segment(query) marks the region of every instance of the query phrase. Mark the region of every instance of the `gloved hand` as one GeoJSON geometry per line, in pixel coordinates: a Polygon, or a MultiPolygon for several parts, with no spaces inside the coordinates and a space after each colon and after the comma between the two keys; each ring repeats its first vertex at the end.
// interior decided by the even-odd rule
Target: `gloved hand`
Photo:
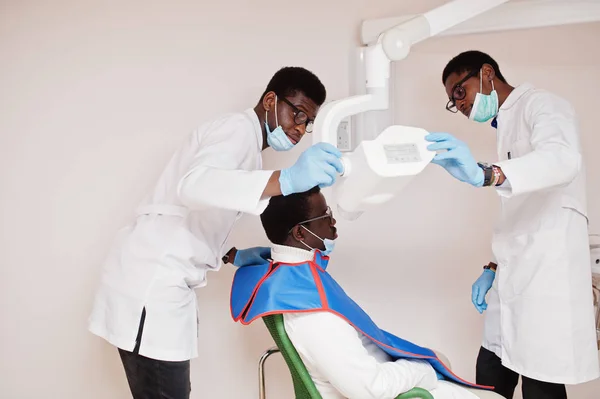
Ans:
{"type": "Polygon", "coordinates": [[[267,262],[271,256],[271,248],[267,247],[254,247],[246,249],[238,249],[234,259],[233,264],[238,267],[261,264],[267,262]]]}
{"type": "Polygon", "coordinates": [[[435,142],[427,147],[430,151],[447,150],[447,152],[439,153],[433,158],[432,162],[441,166],[457,179],[470,184],[476,187],[482,187],[484,180],[484,174],[482,168],[479,167],[466,144],[447,133],[431,133],[425,137],[426,141],[435,142]]]}
{"type": "Polygon", "coordinates": [[[492,286],[493,282],[495,278],[495,272],[489,269],[485,269],[482,274],[475,282],[472,286],[472,302],[480,314],[487,309],[487,304],[485,301],[485,297],[487,293],[492,286]]]}
{"type": "Polygon", "coordinates": [[[337,148],[328,143],[317,143],[310,147],[302,153],[296,162],[292,167],[282,170],[279,179],[281,191],[284,196],[295,193],[304,192],[316,186],[321,188],[333,185],[337,177],[337,175],[343,173],[343,166],[340,159],[342,154],[337,148]]]}

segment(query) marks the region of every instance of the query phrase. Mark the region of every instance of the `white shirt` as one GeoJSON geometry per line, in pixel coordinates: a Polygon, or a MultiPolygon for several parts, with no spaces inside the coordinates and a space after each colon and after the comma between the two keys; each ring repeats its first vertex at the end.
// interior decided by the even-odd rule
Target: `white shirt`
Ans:
{"type": "Polygon", "coordinates": [[[103,273],[90,318],[89,330],[121,349],[132,351],[135,347],[143,308],[147,311],[139,348],[140,355],[159,360],[180,361],[197,357],[198,321],[195,288],[206,285],[206,271],[220,269],[225,242],[241,212],[260,214],[268,204],[268,199],[261,200],[261,195],[273,171],[261,171],[262,130],[256,113],[250,109],[243,113],[229,114],[201,126],[191,134],[188,140],[174,155],[160,177],[155,187],[138,208],[132,223],[119,232],[104,265],[103,273]]]}
{"type": "MultiPolygon", "coordinates": [[[[427,361],[402,359],[393,361],[389,355],[340,317],[328,312],[313,312],[309,313],[284,313],[284,324],[287,334],[297,350],[323,399],[377,399],[392,398],[415,387],[419,387],[429,390],[436,399],[474,399],[478,397],[458,385],[445,381],[439,381],[433,368],[427,361]]],[[[272,249],[272,257],[274,262],[295,263],[309,260],[314,257],[311,252],[296,248],[274,245],[272,249]]]]}

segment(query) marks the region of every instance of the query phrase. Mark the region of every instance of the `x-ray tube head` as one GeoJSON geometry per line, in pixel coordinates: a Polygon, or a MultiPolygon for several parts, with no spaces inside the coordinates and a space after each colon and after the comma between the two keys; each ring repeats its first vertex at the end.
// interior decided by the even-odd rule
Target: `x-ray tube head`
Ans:
{"type": "Polygon", "coordinates": [[[420,128],[394,125],[386,128],[375,140],[363,140],[354,152],[345,154],[343,158],[344,168],[344,173],[333,187],[334,200],[337,204],[337,212],[346,219],[353,220],[357,218],[368,209],[388,202],[431,162],[436,153],[426,149],[429,143],[424,139],[428,132],[420,128]]]}

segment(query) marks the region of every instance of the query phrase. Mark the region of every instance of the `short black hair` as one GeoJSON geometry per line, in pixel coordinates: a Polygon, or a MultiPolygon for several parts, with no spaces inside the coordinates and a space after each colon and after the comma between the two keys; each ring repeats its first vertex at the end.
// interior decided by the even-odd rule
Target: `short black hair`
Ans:
{"type": "Polygon", "coordinates": [[[317,186],[305,192],[292,194],[287,196],[275,196],[270,199],[269,204],[260,217],[265,232],[270,241],[275,244],[283,245],[287,238],[290,230],[299,223],[310,218],[310,212],[309,197],[314,194],[319,193],[321,189],[317,186]]]}
{"type": "Polygon", "coordinates": [[[463,52],[451,59],[443,70],[442,79],[443,84],[445,85],[448,78],[452,73],[460,74],[464,72],[472,72],[481,69],[484,64],[488,64],[493,67],[496,77],[503,82],[507,83],[499,68],[498,63],[489,55],[480,51],[472,50],[470,51],[463,52]]]}
{"type": "Polygon", "coordinates": [[[326,97],[326,89],[317,76],[305,68],[299,67],[284,67],[275,73],[268,84],[266,89],[261,97],[261,101],[267,93],[272,91],[281,96],[290,97],[295,95],[300,92],[313,101],[317,106],[321,106],[324,102],[326,97]]]}

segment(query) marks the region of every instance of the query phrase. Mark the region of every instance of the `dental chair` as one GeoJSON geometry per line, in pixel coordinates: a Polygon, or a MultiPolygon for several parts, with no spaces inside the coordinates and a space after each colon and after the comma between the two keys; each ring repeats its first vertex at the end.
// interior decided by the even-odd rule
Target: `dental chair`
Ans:
{"type": "MultiPolygon", "coordinates": [[[[279,352],[281,353],[289,369],[292,379],[296,399],[322,399],[303,362],[285,331],[283,318],[283,314],[273,314],[262,318],[268,330],[277,346],[269,349],[264,352],[259,361],[259,399],[266,399],[265,378],[265,373],[264,368],[266,359],[273,354],[279,352]]],[[[421,388],[413,388],[413,389],[397,396],[395,399],[434,399],[431,393],[421,388]]],[[[468,388],[466,389],[482,399],[503,399],[500,395],[490,391],[477,390],[468,388]]],[[[449,361],[441,354],[435,352],[445,364],[450,365],[449,361]]]]}

